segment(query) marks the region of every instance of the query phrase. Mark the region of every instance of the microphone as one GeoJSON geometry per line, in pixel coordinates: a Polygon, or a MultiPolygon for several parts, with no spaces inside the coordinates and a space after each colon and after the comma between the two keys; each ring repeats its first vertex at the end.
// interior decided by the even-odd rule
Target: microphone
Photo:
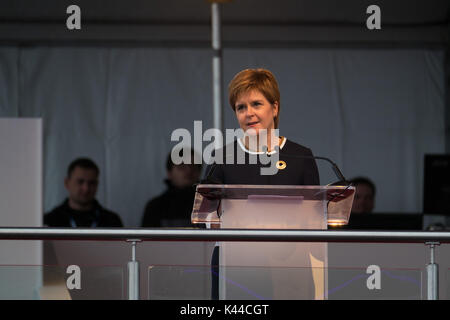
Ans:
{"type": "MultiPolygon", "coordinates": [[[[337,165],[333,161],[328,158],[320,156],[309,156],[303,155],[305,156],[290,154],[283,153],[283,156],[291,157],[295,158],[312,159],[317,160],[315,159],[324,160],[331,164],[333,172],[334,172],[336,176],[339,180],[333,183],[328,184],[332,186],[336,185],[340,185],[345,184],[343,185],[347,185],[351,184],[346,179],[342,173],[337,165]]],[[[276,153],[277,152],[279,152],[279,146],[275,146],[276,153]]],[[[266,151],[267,151],[267,147],[262,148],[266,151]]]]}
{"type": "MultiPolygon", "coordinates": [[[[338,167],[333,161],[328,158],[320,156],[304,156],[289,154],[283,154],[284,156],[297,158],[314,159],[324,160],[331,164],[333,171],[339,180],[333,183],[328,184],[327,186],[347,186],[344,190],[337,194],[332,194],[328,195],[328,203],[327,205],[332,201],[339,198],[344,195],[344,197],[349,187],[353,186],[353,183],[350,182],[346,180],[346,179],[338,167]]],[[[275,148],[279,148],[277,145],[275,148]]]]}
{"type": "Polygon", "coordinates": [[[200,180],[200,184],[221,184],[223,183],[216,178],[213,178],[212,175],[218,165],[216,162],[212,163],[209,171],[205,179],[200,180]]]}
{"type": "Polygon", "coordinates": [[[320,156],[303,156],[287,154],[282,154],[285,156],[299,158],[311,159],[315,159],[324,160],[331,164],[333,172],[334,172],[336,176],[339,180],[333,183],[328,184],[332,186],[336,185],[340,185],[345,184],[343,185],[347,185],[351,184],[346,179],[342,173],[337,165],[333,161],[328,158],[320,156]]]}

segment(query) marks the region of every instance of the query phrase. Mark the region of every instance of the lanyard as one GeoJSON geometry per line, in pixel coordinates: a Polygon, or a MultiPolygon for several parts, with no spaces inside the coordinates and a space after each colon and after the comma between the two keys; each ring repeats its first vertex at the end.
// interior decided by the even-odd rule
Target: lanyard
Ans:
{"type": "MultiPolygon", "coordinates": [[[[100,214],[99,215],[99,210],[98,207],[95,211],[95,218],[90,227],[93,228],[97,227],[98,223],[98,219],[100,214]]],[[[77,225],[74,218],[71,215],[70,220],[70,224],[72,228],[76,228],[77,226],[77,225]]]]}

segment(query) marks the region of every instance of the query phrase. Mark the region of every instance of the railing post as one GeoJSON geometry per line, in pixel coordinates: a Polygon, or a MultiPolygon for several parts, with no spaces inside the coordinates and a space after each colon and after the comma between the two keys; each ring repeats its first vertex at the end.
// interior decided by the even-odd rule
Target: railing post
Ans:
{"type": "Polygon", "coordinates": [[[427,300],[439,300],[439,268],[437,263],[435,263],[435,246],[439,246],[441,244],[438,242],[426,242],[425,245],[430,246],[430,263],[426,265],[427,279],[427,300]]]}
{"type": "Polygon", "coordinates": [[[132,243],[132,256],[131,261],[128,262],[128,300],[139,300],[139,263],[136,259],[136,243],[142,241],[138,239],[130,239],[126,241],[132,243]]]}

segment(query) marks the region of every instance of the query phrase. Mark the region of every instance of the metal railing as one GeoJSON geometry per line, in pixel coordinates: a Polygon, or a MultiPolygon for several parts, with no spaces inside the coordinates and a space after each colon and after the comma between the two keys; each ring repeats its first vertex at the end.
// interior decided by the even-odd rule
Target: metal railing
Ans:
{"type": "Polygon", "coordinates": [[[430,263],[426,266],[427,278],[427,297],[430,301],[439,299],[438,290],[439,272],[438,265],[435,260],[435,247],[443,243],[450,243],[450,232],[408,231],[351,231],[319,230],[279,230],[257,229],[167,229],[162,228],[156,229],[107,229],[99,228],[95,229],[77,228],[33,228],[5,227],[0,229],[0,240],[105,240],[126,241],[132,243],[132,258],[128,265],[129,289],[129,299],[139,299],[139,263],[136,259],[135,254],[136,244],[141,241],[226,241],[279,242],[330,242],[363,243],[422,243],[430,248],[430,263]]]}

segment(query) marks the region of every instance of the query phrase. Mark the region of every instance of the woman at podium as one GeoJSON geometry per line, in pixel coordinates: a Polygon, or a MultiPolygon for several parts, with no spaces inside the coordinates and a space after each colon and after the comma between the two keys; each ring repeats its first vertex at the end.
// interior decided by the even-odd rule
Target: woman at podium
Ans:
{"type": "MultiPolygon", "coordinates": [[[[294,142],[278,134],[281,104],[279,88],[276,79],[270,71],[263,69],[247,69],[236,74],[229,84],[229,102],[243,134],[232,143],[219,150],[215,155],[219,160],[223,156],[222,163],[213,163],[207,169],[205,183],[249,185],[319,185],[319,178],[318,169],[313,155],[310,149],[294,142]],[[271,168],[276,170],[262,170],[271,168]]],[[[290,297],[314,297],[314,286],[311,275],[311,264],[303,268],[264,268],[235,270],[239,275],[243,282],[247,281],[253,285],[264,283],[265,298],[290,297]],[[281,291],[271,282],[274,277],[278,279],[278,283],[283,283],[281,291]],[[293,271],[296,275],[288,273],[293,271]],[[247,277],[255,279],[250,281],[247,277]],[[291,285],[296,282],[296,286],[291,285]]],[[[254,247],[250,244],[240,244],[238,250],[242,251],[244,247],[256,248],[256,250],[250,249],[248,257],[258,250],[259,257],[270,255],[268,251],[281,253],[280,258],[286,252],[285,256],[279,259],[282,263],[289,255],[309,260],[309,254],[314,252],[311,247],[300,249],[294,244],[263,244],[259,247],[254,247]]],[[[224,279],[224,274],[219,275],[219,248],[215,247],[212,259],[212,299],[219,299],[219,278],[224,279]]],[[[227,277],[234,271],[228,268],[226,272],[227,277]]],[[[269,259],[278,259],[272,255],[269,259]]]]}
{"type": "Polygon", "coordinates": [[[293,142],[285,137],[278,135],[280,113],[281,105],[278,84],[274,76],[270,71],[263,69],[247,69],[236,74],[229,84],[229,102],[244,136],[239,138],[232,144],[226,146],[220,152],[223,156],[223,163],[214,163],[208,167],[206,181],[224,184],[292,185],[319,185],[319,176],[317,166],[312,153],[310,149],[293,142]],[[272,166],[275,170],[260,170],[272,166]]]}

